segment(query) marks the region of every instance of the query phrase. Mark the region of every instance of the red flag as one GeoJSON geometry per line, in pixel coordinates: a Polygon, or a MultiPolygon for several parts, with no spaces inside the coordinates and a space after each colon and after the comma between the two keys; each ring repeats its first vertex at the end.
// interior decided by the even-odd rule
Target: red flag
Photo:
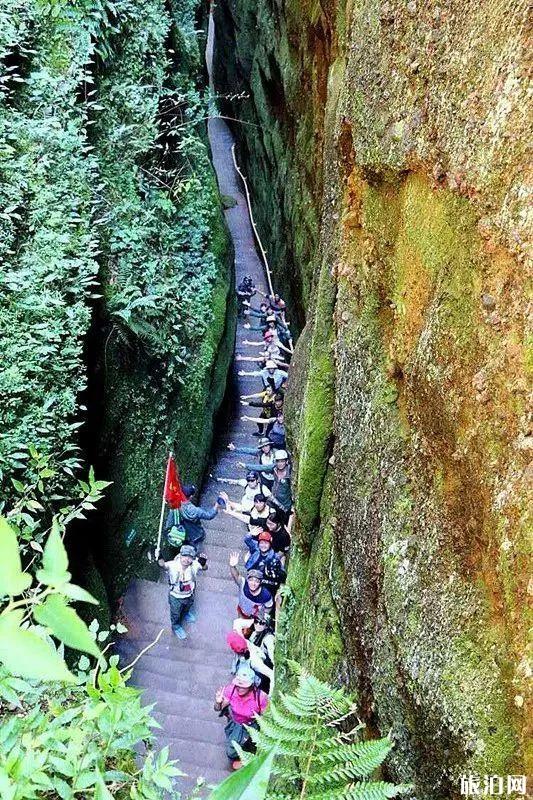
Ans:
{"type": "Polygon", "coordinates": [[[174,509],[178,509],[182,503],[187,501],[187,498],[183,492],[178,472],[174,458],[170,453],[167,466],[164,490],[164,496],[165,500],[170,507],[174,509]]]}

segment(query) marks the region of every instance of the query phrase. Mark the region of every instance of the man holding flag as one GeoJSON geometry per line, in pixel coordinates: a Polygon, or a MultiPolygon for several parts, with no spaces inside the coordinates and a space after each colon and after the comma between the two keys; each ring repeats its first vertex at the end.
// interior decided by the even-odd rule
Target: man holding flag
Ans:
{"type": "Polygon", "coordinates": [[[181,505],[180,510],[182,523],[186,531],[186,541],[196,548],[205,537],[205,532],[200,520],[211,520],[217,515],[220,509],[224,508],[224,504],[218,501],[208,510],[194,504],[191,499],[197,488],[193,485],[185,485],[182,490],[187,500],[181,505]]]}
{"type": "Polygon", "coordinates": [[[179,510],[179,516],[186,533],[186,543],[192,545],[197,552],[197,547],[205,537],[205,532],[201,524],[201,520],[210,520],[214,518],[220,509],[224,507],[222,503],[216,502],[211,509],[205,509],[194,504],[191,499],[197,490],[193,484],[182,487],[174,457],[170,451],[167,463],[157,545],[155,554],[156,560],[160,556],[164,514],[166,503],[173,512],[179,510]]]}

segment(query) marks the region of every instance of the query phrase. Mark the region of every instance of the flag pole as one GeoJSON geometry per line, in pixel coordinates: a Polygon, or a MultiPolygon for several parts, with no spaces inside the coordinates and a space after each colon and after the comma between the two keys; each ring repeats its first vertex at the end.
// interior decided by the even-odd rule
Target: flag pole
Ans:
{"type": "Polygon", "coordinates": [[[165,475],[165,479],[164,483],[161,510],[159,526],[157,544],[155,550],[155,560],[158,560],[160,553],[160,549],[163,525],[164,518],[165,504],[165,496],[169,474],[170,465],[173,454],[172,451],[169,451],[165,475]]]}

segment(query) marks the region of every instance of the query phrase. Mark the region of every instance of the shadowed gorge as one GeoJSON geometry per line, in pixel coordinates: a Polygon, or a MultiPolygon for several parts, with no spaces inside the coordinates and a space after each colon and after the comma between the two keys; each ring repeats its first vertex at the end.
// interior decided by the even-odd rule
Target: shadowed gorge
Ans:
{"type": "Polygon", "coordinates": [[[392,729],[397,745],[392,757],[394,778],[413,781],[419,798],[459,797],[459,776],[526,772],[529,667],[527,662],[530,456],[533,441],[527,401],[531,354],[527,336],[528,192],[525,4],[415,3],[309,4],[298,2],[224,0],[217,4],[216,74],[220,93],[245,94],[232,101],[229,113],[249,124],[234,125],[257,205],[260,228],[280,281],[300,309],[303,331],[296,348],[287,411],[297,463],[296,540],[285,607],[283,656],[299,658],[321,677],[345,681],[359,692],[365,719],[382,732],[392,729]]]}
{"type": "Polygon", "coordinates": [[[0,16],[0,799],[12,800],[193,800],[230,776],[209,800],[382,800],[402,794],[416,800],[457,800],[466,795],[526,796],[526,774],[531,771],[531,504],[533,429],[531,410],[531,75],[529,10],[524,0],[408,0],[217,0],[201,7],[196,0],[4,0],[0,16]]]}

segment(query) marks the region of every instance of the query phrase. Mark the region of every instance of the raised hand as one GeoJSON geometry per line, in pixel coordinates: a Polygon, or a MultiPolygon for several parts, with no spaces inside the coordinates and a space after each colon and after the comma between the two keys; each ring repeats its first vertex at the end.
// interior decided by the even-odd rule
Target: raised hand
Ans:
{"type": "Polygon", "coordinates": [[[230,554],[229,563],[230,567],[237,567],[237,566],[239,562],[239,557],[240,555],[238,551],[234,551],[230,554]]]}

